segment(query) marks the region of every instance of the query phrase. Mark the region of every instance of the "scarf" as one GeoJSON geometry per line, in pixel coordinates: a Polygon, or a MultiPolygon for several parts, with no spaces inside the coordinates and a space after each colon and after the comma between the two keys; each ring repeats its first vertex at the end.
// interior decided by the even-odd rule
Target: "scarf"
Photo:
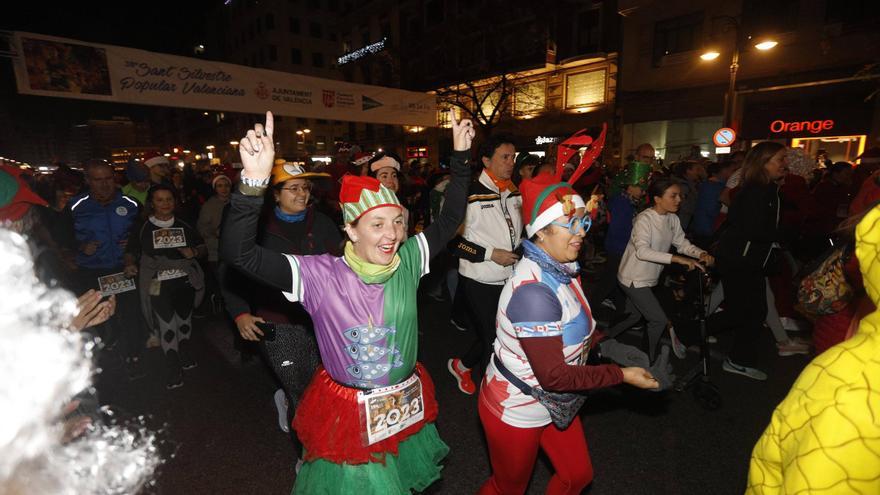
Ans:
{"type": "Polygon", "coordinates": [[[573,267],[561,263],[552,258],[548,253],[529,240],[524,240],[522,243],[525,257],[537,263],[545,273],[548,273],[559,282],[566,284],[570,283],[571,279],[576,276],[578,271],[576,262],[573,267]]]}
{"type": "Polygon", "coordinates": [[[364,260],[357,255],[354,250],[353,243],[348,241],[345,245],[343,258],[348,265],[363,282],[367,284],[379,284],[387,282],[398,268],[400,263],[400,258],[398,254],[395,255],[391,263],[387,265],[378,265],[370,263],[364,260]]]}
{"type": "Polygon", "coordinates": [[[487,175],[492,181],[499,190],[500,193],[506,190],[510,191],[514,191],[516,188],[511,179],[502,180],[497,179],[494,175],[488,168],[484,168],[487,175]]]}
{"type": "Polygon", "coordinates": [[[306,209],[299,213],[291,214],[284,213],[277,205],[274,210],[275,216],[280,220],[289,223],[294,223],[299,222],[305,219],[308,210],[306,209]]]}
{"type": "Polygon", "coordinates": [[[169,220],[160,220],[153,216],[149,216],[149,221],[154,225],[161,228],[169,228],[173,226],[175,219],[173,215],[169,220]]]}

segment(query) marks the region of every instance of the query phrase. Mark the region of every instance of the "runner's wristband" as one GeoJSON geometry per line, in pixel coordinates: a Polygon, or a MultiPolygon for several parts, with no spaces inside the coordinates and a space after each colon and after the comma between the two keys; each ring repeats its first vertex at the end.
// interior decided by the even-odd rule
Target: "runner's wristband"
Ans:
{"type": "Polygon", "coordinates": [[[252,179],[242,175],[239,189],[242,194],[250,196],[262,196],[269,183],[269,177],[262,179],[252,179]]]}

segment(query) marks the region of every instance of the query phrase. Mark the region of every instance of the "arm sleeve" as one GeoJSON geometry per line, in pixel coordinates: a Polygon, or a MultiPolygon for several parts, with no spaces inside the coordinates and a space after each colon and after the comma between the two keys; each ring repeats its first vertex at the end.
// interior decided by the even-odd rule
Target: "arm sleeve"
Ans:
{"type": "Polygon", "coordinates": [[[562,392],[594,389],[616,385],[623,382],[623,374],[620,367],[614,364],[594,365],[569,365],[564,360],[562,336],[523,339],[520,341],[536,379],[544,390],[562,392]]]}
{"type": "Polygon", "coordinates": [[[487,252],[491,258],[490,250],[468,240],[461,236],[457,236],[452,242],[450,246],[452,255],[468,261],[476,263],[487,260],[487,252]]]}
{"type": "Polygon", "coordinates": [[[536,378],[543,389],[551,391],[568,391],[583,390],[614,385],[622,382],[622,373],[617,365],[585,366],[568,365],[564,359],[562,332],[562,308],[557,297],[549,287],[540,283],[529,283],[515,289],[508,304],[507,314],[513,326],[516,335],[525,352],[536,378]]]}
{"type": "Polygon", "coordinates": [[[670,264],[672,261],[672,254],[659,252],[652,249],[650,243],[652,232],[652,228],[649,217],[640,214],[637,218],[634,224],[630,242],[634,245],[636,258],[642,261],[652,262],[662,264],[670,264]]]}
{"type": "Polygon", "coordinates": [[[221,262],[218,267],[217,274],[226,310],[230,317],[234,319],[242,314],[249,313],[252,311],[249,303],[242,297],[237,289],[247,284],[236,283],[238,279],[241,275],[232,268],[228,266],[225,262],[221,262]]]}
{"type": "Polygon", "coordinates": [[[679,253],[695,258],[697,258],[705,252],[705,251],[692,244],[686,237],[684,232],[681,226],[680,221],[677,215],[672,215],[673,238],[672,243],[673,245],[679,253]]]}
{"type": "MultiPolygon", "coordinates": [[[[289,261],[284,255],[264,248],[256,244],[256,238],[259,213],[263,201],[263,197],[246,196],[236,189],[232,195],[227,213],[224,219],[220,247],[220,254],[223,260],[267,285],[286,291],[291,291],[294,278],[293,267],[298,265],[289,261]]],[[[301,290],[297,291],[301,296],[301,290]]]]}
{"type": "Polygon", "coordinates": [[[453,236],[464,219],[467,202],[467,192],[471,176],[470,169],[467,163],[468,151],[454,151],[451,158],[452,177],[445,191],[443,207],[437,219],[423,232],[429,249],[429,257],[432,258],[440,253],[453,236]]]}
{"type": "Polygon", "coordinates": [[[209,226],[211,222],[211,218],[213,215],[214,210],[206,203],[200,210],[198,219],[196,225],[196,229],[199,234],[204,238],[208,238],[212,236],[209,226]]]}

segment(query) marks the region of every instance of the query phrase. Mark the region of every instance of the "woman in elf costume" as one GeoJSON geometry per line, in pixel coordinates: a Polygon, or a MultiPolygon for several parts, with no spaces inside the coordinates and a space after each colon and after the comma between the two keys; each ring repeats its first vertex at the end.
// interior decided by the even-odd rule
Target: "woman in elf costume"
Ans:
{"type": "Polygon", "coordinates": [[[221,243],[222,254],[227,261],[283,292],[290,301],[300,301],[312,317],[323,363],[303,395],[293,425],[303,445],[305,462],[294,485],[293,493],[364,494],[408,494],[412,490],[423,490],[440,476],[439,461],[449,452],[433,425],[438,411],[431,377],[416,359],[418,337],[416,294],[420,278],[427,273],[429,260],[451,239],[463,219],[470,171],[465,161],[475,132],[470,121],[453,122],[452,180],[446,191],[446,201],[440,217],[425,231],[406,240],[401,206],[395,194],[372,177],[343,176],[340,198],[348,238],[343,255],[296,256],[279,254],[259,247],[254,242],[257,219],[274,159],[272,114],[267,112],[265,125],[256,124],[239,143],[244,170],[239,190],[232,196],[221,243]]]}
{"type": "Polygon", "coordinates": [[[481,487],[478,494],[523,494],[527,488],[539,449],[547,454],[555,471],[546,490],[546,494],[578,494],[592,481],[592,468],[583,429],[577,413],[584,398],[566,393],[546,401],[549,394],[577,392],[626,383],[642,388],[655,389],[660,385],[647,370],[636,367],[622,368],[614,364],[586,365],[595,323],[581,287],[576,260],[590,223],[585,213],[585,203],[571,185],[592,163],[604,145],[604,132],[595,142],[581,131],[559,146],[556,174],[542,173],[521,183],[520,190],[523,196],[523,220],[529,239],[523,242],[524,253],[504,287],[499,301],[493,357],[486,371],[480,392],[478,410],[488,444],[493,474],[481,487]],[[564,160],[578,148],[592,144],[568,182],[561,182],[564,160]],[[559,396],[566,395],[569,406],[561,405],[559,396]]]}

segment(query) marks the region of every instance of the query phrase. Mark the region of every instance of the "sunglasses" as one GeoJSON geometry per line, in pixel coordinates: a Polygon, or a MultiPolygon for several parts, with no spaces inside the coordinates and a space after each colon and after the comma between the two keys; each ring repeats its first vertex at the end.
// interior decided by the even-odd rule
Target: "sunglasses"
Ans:
{"type": "Polygon", "coordinates": [[[589,231],[592,225],[592,219],[589,215],[585,215],[580,218],[576,217],[572,217],[567,224],[554,221],[550,224],[567,228],[571,234],[577,234],[582,228],[585,234],[589,231]]]}

